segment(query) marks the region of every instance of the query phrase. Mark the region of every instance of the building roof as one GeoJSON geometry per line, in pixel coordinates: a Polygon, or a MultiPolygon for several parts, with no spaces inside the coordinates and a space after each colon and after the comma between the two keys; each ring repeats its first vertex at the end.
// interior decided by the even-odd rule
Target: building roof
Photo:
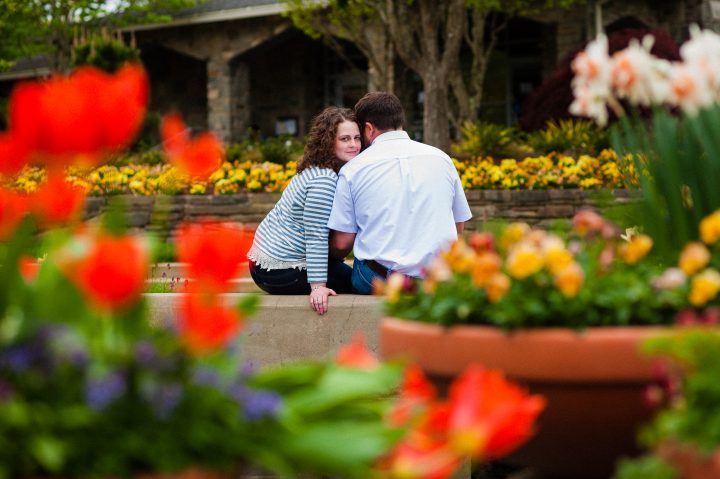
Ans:
{"type": "Polygon", "coordinates": [[[204,23],[208,23],[241,19],[277,15],[285,11],[285,6],[277,0],[207,0],[197,6],[182,10],[173,15],[173,20],[167,23],[151,24],[143,24],[125,28],[126,31],[153,30],[161,28],[204,23]]]}

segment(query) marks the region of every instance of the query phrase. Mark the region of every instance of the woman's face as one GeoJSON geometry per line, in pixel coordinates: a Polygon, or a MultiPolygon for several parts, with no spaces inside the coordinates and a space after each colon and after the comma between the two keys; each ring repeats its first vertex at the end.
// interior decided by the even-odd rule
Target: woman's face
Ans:
{"type": "Polygon", "coordinates": [[[361,139],[358,125],[353,121],[348,121],[346,120],[339,124],[338,125],[336,133],[335,146],[335,156],[341,161],[346,162],[352,159],[360,152],[361,144],[361,139]]]}

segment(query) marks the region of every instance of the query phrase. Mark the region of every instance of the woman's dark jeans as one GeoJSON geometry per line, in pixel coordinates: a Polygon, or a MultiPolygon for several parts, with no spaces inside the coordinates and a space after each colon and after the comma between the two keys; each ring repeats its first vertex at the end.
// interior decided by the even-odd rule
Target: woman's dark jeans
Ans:
{"type": "MultiPolygon", "coordinates": [[[[308,282],[306,270],[294,268],[273,270],[267,270],[258,266],[250,260],[249,267],[251,276],[258,287],[269,294],[278,295],[301,295],[310,293],[310,286],[308,282]]],[[[327,287],[339,294],[352,292],[351,280],[352,268],[340,260],[330,258],[328,262],[327,287]]]]}

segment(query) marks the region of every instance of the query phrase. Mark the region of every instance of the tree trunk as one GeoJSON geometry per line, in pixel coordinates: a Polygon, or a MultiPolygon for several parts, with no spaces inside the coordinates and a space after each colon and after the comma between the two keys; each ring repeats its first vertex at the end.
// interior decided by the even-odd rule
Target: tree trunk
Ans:
{"type": "Polygon", "coordinates": [[[426,143],[441,149],[446,152],[450,153],[450,135],[448,117],[449,110],[448,95],[448,85],[446,79],[436,73],[427,75],[423,78],[424,88],[424,107],[423,130],[423,141],[426,143]]]}

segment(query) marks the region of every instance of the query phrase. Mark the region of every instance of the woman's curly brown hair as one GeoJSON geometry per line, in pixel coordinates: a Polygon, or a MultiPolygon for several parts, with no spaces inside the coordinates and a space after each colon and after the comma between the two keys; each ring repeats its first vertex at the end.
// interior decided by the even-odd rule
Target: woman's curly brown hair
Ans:
{"type": "Polygon", "coordinates": [[[337,172],[344,163],[336,158],[335,151],[335,144],[338,125],[345,121],[351,121],[356,122],[356,118],[352,109],[332,106],[326,108],[317,115],[312,121],[306,144],[304,150],[303,157],[298,161],[296,169],[298,173],[307,168],[314,166],[322,168],[331,168],[337,172]]]}

